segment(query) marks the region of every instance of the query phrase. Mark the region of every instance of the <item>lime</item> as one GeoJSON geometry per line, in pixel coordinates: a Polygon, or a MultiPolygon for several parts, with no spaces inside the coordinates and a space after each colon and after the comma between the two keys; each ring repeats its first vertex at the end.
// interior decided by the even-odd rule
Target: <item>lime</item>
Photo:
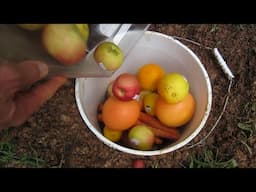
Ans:
{"type": "Polygon", "coordinates": [[[157,88],[158,92],[167,103],[174,104],[179,102],[183,100],[187,95],[189,91],[189,84],[187,80],[182,74],[178,73],[169,73],[159,80],[158,86],[157,88]]]}

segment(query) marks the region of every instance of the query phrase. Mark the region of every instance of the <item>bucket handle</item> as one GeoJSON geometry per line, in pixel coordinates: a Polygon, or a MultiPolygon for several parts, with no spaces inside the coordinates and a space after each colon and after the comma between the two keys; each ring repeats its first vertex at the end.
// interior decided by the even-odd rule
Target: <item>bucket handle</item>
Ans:
{"type": "Polygon", "coordinates": [[[206,136],[198,142],[194,144],[189,144],[189,149],[194,147],[198,145],[202,145],[202,144],[210,135],[217,126],[223,115],[227,106],[230,94],[234,76],[232,72],[228,66],[226,62],[223,58],[221,54],[218,49],[219,48],[213,48],[205,46],[203,46],[199,43],[192,40],[176,36],[171,36],[176,39],[185,41],[201,47],[208,50],[212,51],[212,52],[221,68],[225,75],[229,81],[229,84],[226,96],[225,97],[225,101],[221,112],[214,124],[206,136]]]}

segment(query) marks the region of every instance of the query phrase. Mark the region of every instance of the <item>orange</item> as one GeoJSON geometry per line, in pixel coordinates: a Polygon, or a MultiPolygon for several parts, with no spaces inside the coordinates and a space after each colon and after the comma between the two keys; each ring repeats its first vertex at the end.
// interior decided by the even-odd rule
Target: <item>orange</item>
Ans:
{"type": "Polygon", "coordinates": [[[178,127],[183,125],[187,123],[192,118],[195,111],[195,102],[194,98],[190,92],[181,102],[174,104],[170,104],[168,103],[160,96],[157,98],[155,106],[155,112],[158,119],[164,124],[168,126],[174,127],[178,127]]]}
{"type": "Polygon", "coordinates": [[[157,87],[157,83],[160,78],[164,76],[165,72],[162,67],[161,67],[157,64],[153,64],[154,63],[150,64],[146,64],[139,68],[137,75],[138,80],[143,90],[155,91],[157,87]]]}
{"type": "Polygon", "coordinates": [[[122,131],[128,129],[135,124],[139,117],[140,111],[140,106],[138,102],[139,101],[134,100],[128,101],[122,101],[112,96],[111,96],[104,102],[102,110],[102,118],[104,123],[109,129],[122,131]]]}

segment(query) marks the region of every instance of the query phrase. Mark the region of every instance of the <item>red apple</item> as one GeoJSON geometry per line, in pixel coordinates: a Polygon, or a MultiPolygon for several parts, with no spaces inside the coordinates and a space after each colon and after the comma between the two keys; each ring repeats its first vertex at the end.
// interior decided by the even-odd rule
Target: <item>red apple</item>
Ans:
{"type": "Polygon", "coordinates": [[[78,63],[85,55],[86,47],[87,43],[80,31],[78,27],[74,24],[50,24],[46,26],[45,25],[42,36],[43,45],[44,45],[48,53],[52,56],[62,64],[67,65],[72,65],[78,63]]]}
{"type": "Polygon", "coordinates": [[[137,97],[141,89],[140,85],[135,75],[134,75],[127,73],[123,73],[116,78],[113,84],[112,89],[113,95],[120,100],[124,101],[128,101],[134,99],[136,99],[136,95],[137,97]]]}
{"type": "Polygon", "coordinates": [[[140,159],[135,159],[132,164],[132,168],[146,168],[144,160],[140,159]]]}

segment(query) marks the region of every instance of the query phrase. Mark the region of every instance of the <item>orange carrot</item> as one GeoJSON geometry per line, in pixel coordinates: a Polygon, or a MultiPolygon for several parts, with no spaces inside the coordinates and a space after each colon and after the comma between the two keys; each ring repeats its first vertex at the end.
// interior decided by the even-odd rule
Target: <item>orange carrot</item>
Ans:
{"type": "Polygon", "coordinates": [[[162,144],[163,142],[163,140],[158,137],[155,137],[154,143],[157,144],[162,144]]]}
{"type": "Polygon", "coordinates": [[[137,120],[134,125],[134,126],[138,125],[142,125],[146,123],[141,122],[143,121],[137,120]]]}
{"type": "Polygon", "coordinates": [[[179,139],[180,135],[176,130],[170,130],[173,131],[173,132],[168,131],[168,132],[164,130],[158,129],[154,127],[150,127],[150,128],[155,135],[156,136],[161,138],[172,139],[179,139]]]}
{"type": "Polygon", "coordinates": [[[178,131],[176,130],[168,129],[170,130],[164,130],[153,127],[149,124],[143,122],[139,120],[135,123],[135,125],[133,126],[140,125],[145,125],[149,127],[152,131],[156,137],[162,138],[173,139],[179,139],[180,135],[178,131]]]}
{"type": "MultiPolygon", "coordinates": [[[[150,115],[143,112],[140,112],[139,121],[155,129],[161,130],[161,135],[162,133],[163,135],[163,131],[167,133],[168,133],[169,136],[167,137],[171,137],[172,134],[172,138],[177,139],[181,136],[180,135],[179,132],[175,129],[171,127],[169,127],[163,124],[157,119],[150,115]]],[[[159,132],[160,134],[160,131],[158,131],[159,132]]]]}
{"type": "Polygon", "coordinates": [[[159,120],[152,116],[144,112],[141,112],[139,118],[139,120],[145,123],[149,124],[154,127],[160,129],[168,131],[172,129],[177,129],[174,127],[170,127],[165,125],[159,121],[159,120]]]}

